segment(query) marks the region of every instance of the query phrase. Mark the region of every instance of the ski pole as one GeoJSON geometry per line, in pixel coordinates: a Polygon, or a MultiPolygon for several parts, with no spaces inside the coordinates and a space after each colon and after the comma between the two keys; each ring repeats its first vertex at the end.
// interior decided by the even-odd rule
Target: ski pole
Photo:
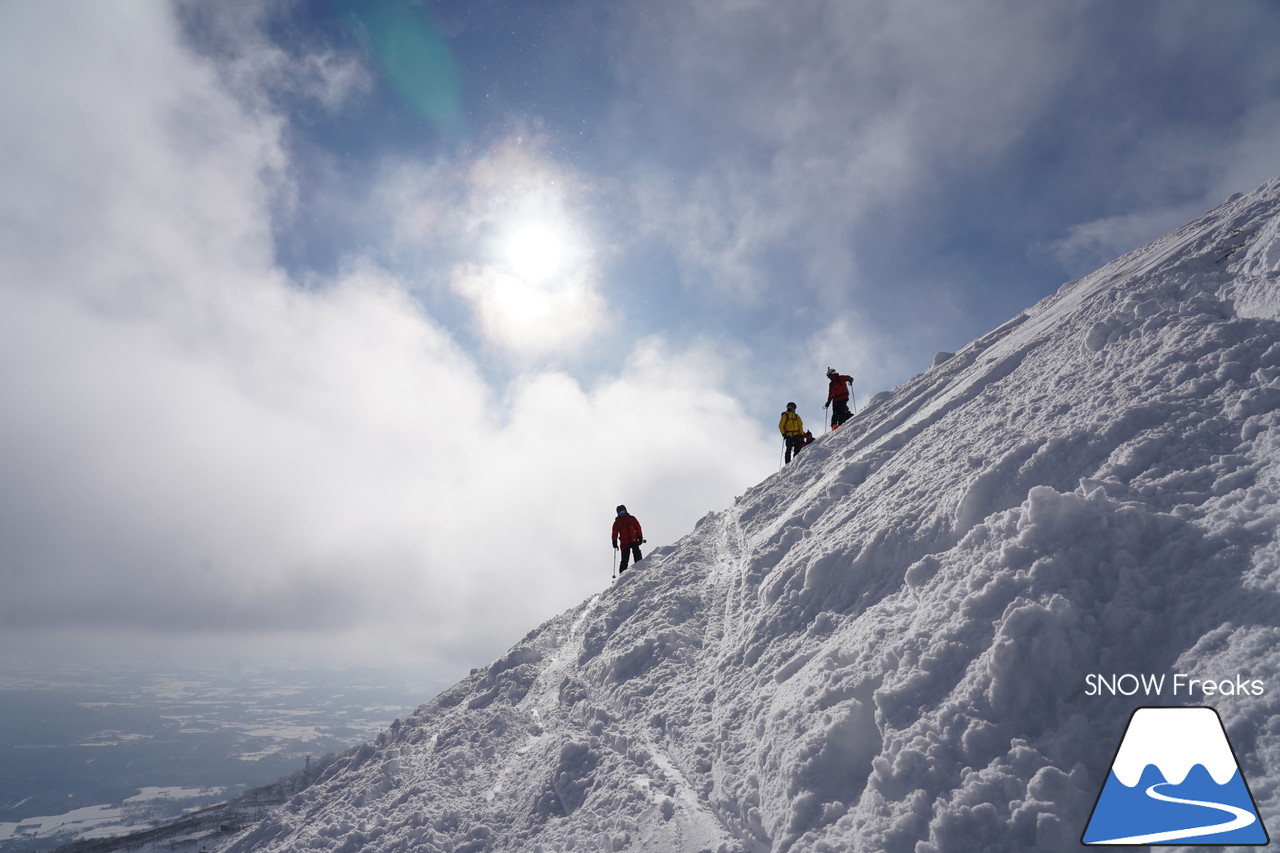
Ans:
{"type": "MultiPolygon", "coordinates": [[[[617,570],[618,566],[617,560],[611,557],[611,577],[614,582],[618,578],[618,574],[617,570]]],[[[616,545],[614,548],[615,552],[617,551],[616,545]]]]}

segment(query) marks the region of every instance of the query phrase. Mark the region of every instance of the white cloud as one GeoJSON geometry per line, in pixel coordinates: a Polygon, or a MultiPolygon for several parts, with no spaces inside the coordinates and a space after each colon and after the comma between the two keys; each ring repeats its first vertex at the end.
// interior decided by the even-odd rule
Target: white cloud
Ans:
{"type": "MultiPolygon", "coordinates": [[[[225,81],[181,47],[175,23],[155,6],[3,6],[3,69],[1,89],[4,195],[0,203],[7,238],[0,264],[0,514],[1,628],[16,637],[119,637],[206,638],[212,647],[248,640],[322,654],[416,655],[476,662],[510,644],[513,626],[532,625],[607,584],[606,541],[615,503],[633,506],[654,545],[679,537],[707,507],[722,504],[771,469],[772,446],[727,392],[725,362],[706,348],[649,340],[636,345],[626,372],[585,387],[567,374],[537,371],[513,378],[510,388],[488,385],[454,335],[406,295],[411,282],[354,257],[337,278],[299,289],[272,263],[272,198],[287,170],[281,116],[227,95],[225,81]]],[[[572,218],[577,195],[562,169],[502,152],[461,179],[470,229],[477,252],[513,203],[541,194],[572,218]]],[[[573,277],[541,294],[544,301],[571,300],[562,314],[600,312],[590,250],[573,277]]],[[[512,328],[493,329],[493,337],[512,347],[560,345],[586,333],[561,319],[545,338],[529,344],[512,328]]]]}
{"type": "MultiPolygon", "coordinates": [[[[1201,193],[1188,202],[1140,209],[1073,225],[1061,239],[1051,242],[1047,247],[1073,275],[1083,274],[1182,225],[1224,201],[1233,193],[1250,191],[1276,173],[1280,165],[1275,141],[1280,137],[1280,101],[1270,100],[1255,105],[1240,118],[1227,145],[1188,145],[1186,141],[1164,137],[1150,144],[1162,153],[1150,158],[1162,162],[1178,158],[1177,174],[1203,174],[1207,176],[1201,193]]],[[[1162,195],[1165,189],[1158,182],[1143,189],[1146,194],[1162,195]]]]}
{"type": "Polygon", "coordinates": [[[1216,204],[1235,192],[1249,192],[1280,171],[1280,157],[1276,142],[1280,137],[1280,99],[1271,99],[1258,104],[1249,110],[1238,124],[1234,140],[1221,158],[1214,185],[1210,190],[1207,200],[1216,204]]]}
{"type": "Polygon", "coordinates": [[[132,311],[139,303],[181,311],[187,287],[197,280],[213,280],[233,299],[243,272],[264,266],[271,254],[270,233],[262,225],[283,162],[278,123],[267,117],[250,122],[202,64],[191,62],[176,45],[178,30],[162,6],[142,2],[109,9],[52,3],[6,6],[0,57],[0,112],[5,118],[2,135],[6,156],[0,159],[0,183],[5,189],[0,255],[7,287],[75,290],[105,310],[132,311]]]}
{"type": "Polygon", "coordinates": [[[0,554],[14,576],[9,603],[21,628],[44,626],[260,635],[341,633],[346,644],[354,630],[389,642],[388,654],[415,640],[424,651],[499,651],[514,624],[533,624],[605,584],[606,537],[612,505],[626,500],[645,521],[655,544],[678,537],[706,507],[720,505],[767,472],[772,450],[722,387],[725,368],[706,352],[671,352],[665,342],[645,341],[630,359],[631,371],[588,391],[564,374],[536,373],[516,378],[510,398],[499,401],[445,334],[403,298],[397,284],[370,273],[344,281],[324,295],[271,292],[218,323],[239,333],[234,343],[191,348],[155,317],[125,324],[57,296],[4,293],[3,383],[14,406],[0,428],[9,474],[1,491],[6,522],[0,554]]]}
{"type": "Polygon", "coordinates": [[[260,109],[270,111],[272,99],[285,95],[310,101],[333,114],[353,97],[368,94],[374,86],[374,76],[357,55],[340,53],[329,47],[318,44],[290,44],[287,49],[266,35],[267,29],[288,16],[293,11],[291,2],[244,2],[240,0],[215,4],[202,3],[197,0],[175,0],[174,7],[186,30],[196,34],[201,49],[217,58],[216,69],[223,84],[238,98],[260,109]]]}
{"type": "Polygon", "coordinates": [[[752,293],[765,285],[751,280],[759,259],[781,248],[805,258],[809,268],[797,283],[819,291],[846,290],[855,264],[850,256],[857,227],[871,217],[883,221],[898,215],[945,176],[993,162],[1023,135],[1053,88],[1069,72],[1072,44],[1062,24],[1073,12],[1041,4],[1013,8],[1001,3],[941,4],[937,2],[757,4],[726,0],[720,3],[647,5],[626,21],[626,32],[637,34],[624,49],[623,79],[639,93],[639,117],[619,107],[618,134],[634,126],[659,135],[694,177],[647,176],[639,205],[651,222],[662,224],[690,270],[718,283],[742,281],[741,292],[752,293]]]}
{"type": "Polygon", "coordinates": [[[1064,268],[1082,276],[1126,252],[1130,251],[1187,222],[1203,211],[1202,203],[1197,202],[1166,209],[1137,211],[1072,226],[1065,237],[1053,243],[1048,247],[1064,268]]]}
{"type": "Polygon", "coordinates": [[[689,281],[705,281],[713,291],[728,298],[754,303],[773,283],[763,261],[768,253],[775,250],[795,223],[789,222],[767,184],[763,183],[746,168],[730,168],[703,172],[686,185],[652,171],[635,177],[632,184],[635,221],[642,232],[657,236],[676,248],[689,281]]]}
{"type": "MultiPolygon", "coordinates": [[[[821,300],[827,312],[871,313],[863,299],[888,268],[906,297],[929,301],[941,274],[927,264],[942,250],[969,265],[955,271],[960,302],[980,314],[1016,313],[1022,300],[1058,283],[1047,279],[990,286],[983,269],[1013,269],[1065,230],[1064,217],[1089,216],[1050,250],[1077,274],[1183,222],[1237,190],[1248,190],[1277,170],[1274,84],[1278,68],[1267,32],[1275,15],[1255,3],[1228,17],[1196,4],[1011,4],[986,0],[957,4],[929,0],[769,3],[717,0],[701,3],[659,2],[620,7],[619,78],[634,98],[620,101],[613,111],[612,138],[661,153],[637,168],[636,216],[673,245],[686,283],[755,304],[821,300]]],[[[886,344],[901,352],[921,344],[909,332],[886,344]]]]}
{"type": "Polygon", "coordinates": [[[472,303],[478,326],[485,338],[519,354],[538,355],[576,349],[603,329],[605,314],[605,299],[583,274],[558,276],[553,282],[534,281],[493,267],[464,264],[455,268],[453,289],[472,303]]]}

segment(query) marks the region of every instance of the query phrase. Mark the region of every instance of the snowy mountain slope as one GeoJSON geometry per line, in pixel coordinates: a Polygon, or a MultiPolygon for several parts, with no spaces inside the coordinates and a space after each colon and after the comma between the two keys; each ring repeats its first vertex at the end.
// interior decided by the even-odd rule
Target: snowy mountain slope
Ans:
{"type": "Polygon", "coordinates": [[[505,656],[419,709],[227,849],[234,851],[839,851],[1075,850],[1130,711],[1144,704],[1213,704],[1223,718],[1265,822],[1280,825],[1280,243],[1280,178],[1076,282],[891,393],[881,394],[851,421],[671,546],[658,549],[616,585],[531,633],[505,656]],[[1219,681],[1246,675],[1267,685],[1262,695],[1088,695],[1088,674],[1175,673],[1219,681]]]}

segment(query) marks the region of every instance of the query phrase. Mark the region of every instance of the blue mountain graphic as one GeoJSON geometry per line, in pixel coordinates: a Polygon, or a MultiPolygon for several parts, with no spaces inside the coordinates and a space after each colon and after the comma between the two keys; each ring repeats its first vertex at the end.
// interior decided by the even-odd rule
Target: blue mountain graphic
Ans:
{"type": "Polygon", "coordinates": [[[1119,839],[1180,830],[1190,830],[1224,824],[1234,819],[1230,812],[1208,806],[1163,801],[1152,795],[1152,791],[1170,798],[1231,806],[1253,814],[1253,823],[1236,829],[1184,836],[1168,843],[1177,845],[1200,844],[1229,845],[1266,845],[1269,839],[1239,770],[1224,785],[1218,785],[1203,765],[1196,764],[1180,785],[1170,784],[1156,766],[1148,764],[1144,769],[1140,782],[1132,788],[1126,786],[1111,772],[1108,777],[1082,840],[1086,844],[1098,844],[1119,839]]]}

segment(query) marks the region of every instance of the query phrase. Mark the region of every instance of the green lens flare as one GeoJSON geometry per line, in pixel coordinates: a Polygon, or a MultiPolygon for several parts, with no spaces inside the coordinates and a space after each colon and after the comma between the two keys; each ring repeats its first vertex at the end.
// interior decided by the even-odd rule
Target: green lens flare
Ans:
{"type": "Polygon", "coordinates": [[[354,21],[356,31],[396,92],[406,103],[441,131],[457,131],[461,124],[461,102],[459,75],[452,49],[426,10],[405,0],[358,0],[354,2],[340,2],[340,6],[354,21]]]}

